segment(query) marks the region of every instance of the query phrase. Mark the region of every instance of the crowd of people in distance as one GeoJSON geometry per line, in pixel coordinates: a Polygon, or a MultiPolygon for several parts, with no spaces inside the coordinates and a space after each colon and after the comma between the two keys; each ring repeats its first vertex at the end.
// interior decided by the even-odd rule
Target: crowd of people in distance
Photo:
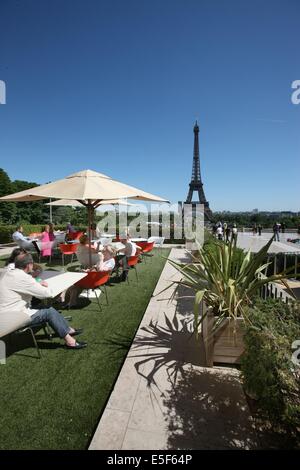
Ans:
{"type": "MultiPolygon", "coordinates": [[[[282,221],[282,223],[275,222],[272,227],[275,241],[280,241],[279,235],[280,231],[281,233],[285,233],[286,226],[285,225],[282,221]]],[[[260,236],[261,236],[263,227],[262,226],[261,224],[254,224],[252,230],[254,236],[258,234],[260,236]]]]}
{"type": "Polygon", "coordinates": [[[224,241],[227,243],[234,241],[236,242],[238,234],[238,230],[236,225],[235,223],[231,225],[227,224],[226,222],[222,223],[223,222],[219,222],[213,226],[212,231],[214,236],[219,240],[224,241]]]}

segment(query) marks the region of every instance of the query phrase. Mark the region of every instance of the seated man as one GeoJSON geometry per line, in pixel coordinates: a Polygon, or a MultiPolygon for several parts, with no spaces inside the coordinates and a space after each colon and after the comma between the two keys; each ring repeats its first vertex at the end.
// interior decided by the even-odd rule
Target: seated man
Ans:
{"type": "Polygon", "coordinates": [[[123,267],[122,280],[126,280],[128,275],[128,269],[127,260],[132,256],[139,255],[142,250],[138,245],[131,241],[129,235],[127,235],[126,238],[124,237],[120,239],[120,242],[126,247],[119,250],[117,251],[121,252],[117,257],[117,261],[119,265],[121,263],[123,267]]]}
{"type": "Polygon", "coordinates": [[[64,339],[66,347],[72,349],[80,349],[86,347],[88,343],[75,341],[74,336],[82,332],[81,330],[76,330],[70,327],[62,315],[53,308],[49,308],[37,310],[30,307],[30,303],[33,295],[37,298],[48,298],[52,296],[52,290],[45,281],[38,283],[30,274],[33,268],[33,260],[31,254],[23,253],[16,257],[15,262],[15,269],[8,269],[1,275],[0,282],[0,313],[19,312],[23,315],[28,314],[28,325],[33,326],[42,322],[48,322],[53,329],[60,337],[64,339]]]}
{"type": "Polygon", "coordinates": [[[30,241],[30,239],[29,238],[24,236],[23,233],[23,229],[22,225],[20,225],[16,227],[16,231],[13,233],[12,237],[14,242],[18,244],[19,247],[24,249],[28,251],[34,251],[40,253],[40,249],[35,241],[30,241]]]}

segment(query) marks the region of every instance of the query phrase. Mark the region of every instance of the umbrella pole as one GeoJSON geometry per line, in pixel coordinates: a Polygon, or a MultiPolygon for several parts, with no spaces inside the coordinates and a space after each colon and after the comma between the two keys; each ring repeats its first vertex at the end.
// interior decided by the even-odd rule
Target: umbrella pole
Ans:
{"type": "MultiPolygon", "coordinates": [[[[49,208],[50,206],[50,215],[49,213],[50,217],[50,223],[52,223],[53,222],[52,217],[52,207],[50,204],[49,208]]],[[[51,204],[52,200],[50,197],[50,202],[51,204]]]]}
{"type": "Polygon", "coordinates": [[[92,207],[90,199],[88,202],[88,228],[89,246],[89,267],[92,268],[92,261],[91,244],[91,227],[92,211],[92,207]]]}

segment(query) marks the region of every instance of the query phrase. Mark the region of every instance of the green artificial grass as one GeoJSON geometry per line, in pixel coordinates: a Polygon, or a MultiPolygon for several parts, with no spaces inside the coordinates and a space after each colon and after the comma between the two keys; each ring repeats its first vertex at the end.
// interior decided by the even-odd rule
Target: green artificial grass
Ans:
{"type": "MultiPolygon", "coordinates": [[[[133,268],[129,273],[130,284],[113,282],[108,287],[109,306],[105,306],[105,294],[100,295],[102,311],[99,311],[96,299],[89,300],[81,298],[82,309],[61,312],[66,316],[70,314],[73,318],[71,326],[84,328],[84,333],[77,339],[88,341],[87,349],[74,351],[63,348],[63,341],[56,337],[49,341],[41,330],[37,335],[42,355],[41,359],[35,358],[36,352],[29,335],[15,336],[5,365],[0,365],[0,401],[1,405],[0,418],[0,449],[86,449],[89,444],[139,324],[142,318],[166,260],[170,250],[163,249],[161,255],[155,250],[152,258],[138,265],[139,283],[137,283],[133,268]]],[[[52,263],[51,268],[61,269],[52,263]]],[[[0,262],[0,268],[4,263],[3,258],[0,262]]]]}

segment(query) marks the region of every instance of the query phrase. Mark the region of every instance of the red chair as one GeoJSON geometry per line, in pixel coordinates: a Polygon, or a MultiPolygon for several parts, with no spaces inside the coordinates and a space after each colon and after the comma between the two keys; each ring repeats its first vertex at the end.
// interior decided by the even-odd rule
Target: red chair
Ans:
{"type": "Polygon", "coordinates": [[[37,239],[41,238],[42,234],[41,232],[34,232],[29,234],[29,238],[39,238],[37,239]]]}
{"type": "Polygon", "coordinates": [[[68,235],[68,240],[79,240],[79,239],[83,234],[83,232],[81,231],[76,231],[74,232],[70,232],[68,235]]]}
{"type": "MultiPolygon", "coordinates": [[[[146,253],[150,253],[153,250],[155,241],[151,242],[145,241],[139,241],[141,242],[136,242],[136,246],[137,244],[142,250],[141,254],[144,258],[144,256],[146,253]]],[[[153,256],[151,255],[146,255],[149,256],[153,256]]],[[[146,258],[145,259],[146,261],[146,258]]]]}
{"type": "Polygon", "coordinates": [[[71,258],[71,264],[73,261],[73,257],[76,252],[78,245],[77,243],[73,244],[59,244],[59,247],[62,254],[62,263],[64,268],[64,256],[67,255],[72,255],[71,258]]]}
{"type": "MultiPolygon", "coordinates": [[[[136,275],[137,282],[139,281],[138,279],[138,275],[137,271],[136,266],[137,265],[139,261],[139,256],[137,255],[136,255],[129,257],[127,260],[127,266],[130,267],[134,268],[136,275]]],[[[127,276],[127,281],[129,285],[129,276],[127,276]]]]}
{"type": "Polygon", "coordinates": [[[91,289],[95,292],[96,298],[100,309],[101,311],[101,306],[99,301],[99,297],[97,296],[96,289],[103,285],[106,298],[106,302],[108,306],[108,299],[106,287],[106,283],[107,283],[110,277],[111,273],[111,271],[91,271],[87,273],[87,276],[82,279],[75,284],[76,285],[88,290],[91,289]]]}

